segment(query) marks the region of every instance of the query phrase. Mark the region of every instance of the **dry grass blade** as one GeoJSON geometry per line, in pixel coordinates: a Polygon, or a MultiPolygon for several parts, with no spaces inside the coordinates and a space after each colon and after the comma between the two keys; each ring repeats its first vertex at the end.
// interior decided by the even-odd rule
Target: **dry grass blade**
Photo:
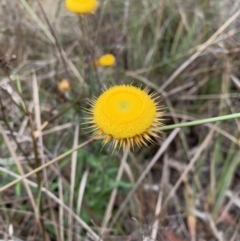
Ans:
{"type": "Polygon", "coordinates": [[[211,229],[213,233],[217,239],[219,241],[225,241],[225,238],[224,240],[223,235],[217,228],[214,221],[210,215],[208,215],[208,219],[210,226],[211,229]]]}
{"type": "MultiPolygon", "coordinates": [[[[63,229],[64,221],[64,210],[61,204],[59,207],[59,215],[58,219],[59,219],[60,233],[61,240],[64,240],[64,227],[63,229]]],[[[59,199],[61,203],[64,203],[64,198],[63,187],[63,183],[61,175],[59,175],[58,178],[58,185],[59,189],[58,193],[59,199]]]]}
{"type": "Polygon", "coordinates": [[[111,229],[113,226],[116,222],[122,212],[127,204],[130,200],[137,189],[141,184],[144,179],[154,165],[159,159],[179,132],[181,130],[178,128],[174,130],[173,130],[166,140],[164,142],[147,167],[141,175],[130,192],[129,192],[127,196],[121,205],[118,211],[111,222],[109,226],[111,229]]]}
{"type": "MultiPolygon", "coordinates": [[[[5,133],[3,128],[1,124],[0,125],[0,133],[1,133],[8,148],[14,160],[19,171],[21,175],[20,179],[21,178],[25,175],[24,171],[20,162],[17,155],[14,150],[8,137],[5,133]]],[[[35,203],[33,195],[31,190],[28,184],[24,179],[23,182],[23,183],[25,187],[29,197],[29,199],[33,208],[35,215],[37,221],[39,221],[39,214],[36,203],[35,203]]]]}
{"type": "Polygon", "coordinates": [[[80,217],[80,213],[82,204],[83,197],[84,195],[84,191],[86,186],[87,180],[89,173],[89,169],[87,169],[84,173],[82,177],[81,182],[79,188],[78,194],[77,207],[77,213],[80,217]]]}
{"type": "Polygon", "coordinates": [[[199,47],[197,51],[176,70],[167,80],[159,89],[160,93],[161,92],[170,84],[171,84],[174,79],[188,66],[203,52],[206,48],[210,46],[223,31],[240,15],[240,8],[236,13],[229,18],[216,32],[203,44],[199,47]]]}
{"type": "Polygon", "coordinates": [[[57,132],[62,130],[67,129],[73,126],[75,124],[72,122],[68,123],[66,123],[62,125],[56,126],[52,128],[48,129],[44,131],[42,131],[42,135],[46,135],[50,134],[54,132],[57,132]]]}
{"type": "Polygon", "coordinates": [[[54,159],[33,170],[28,173],[23,175],[17,179],[11,182],[0,188],[0,192],[2,192],[7,189],[11,187],[17,183],[34,174],[55,163],[70,155],[71,154],[84,146],[92,142],[95,139],[89,139],[89,140],[81,144],[77,147],[68,151],[54,159]]]}
{"type": "MultiPolygon", "coordinates": [[[[40,107],[39,92],[36,74],[34,72],[32,81],[33,93],[33,100],[34,106],[35,118],[36,128],[40,130],[41,124],[41,112],[40,107]]],[[[43,140],[41,131],[39,131],[38,134],[38,140],[33,138],[33,142],[34,141],[38,142],[39,146],[37,153],[39,152],[41,157],[44,157],[41,159],[43,164],[44,162],[45,164],[43,140]]],[[[50,212],[51,218],[54,224],[54,228],[56,236],[57,237],[59,238],[59,234],[56,223],[56,218],[51,204],[51,200],[49,199],[47,200],[49,207],[50,205],[50,212]]],[[[46,169],[43,169],[43,176],[44,182],[47,188],[49,188],[48,176],[47,175],[46,169]]],[[[40,193],[38,193],[39,201],[38,199],[39,205],[40,215],[43,211],[42,200],[40,193]]],[[[38,156],[36,155],[35,156],[35,166],[39,166],[41,163],[38,156]]],[[[41,192],[40,187],[42,183],[40,183],[39,176],[37,178],[39,188],[38,186],[38,192],[41,192]]],[[[43,227],[45,234],[45,227],[43,227]]],[[[44,222],[42,225],[44,226],[44,222]]]]}
{"type": "Polygon", "coordinates": [[[169,194],[165,200],[163,204],[164,208],[165,207],[167,206],[169,201],[175,193],[177,189],[178,189],[180,185],[186,178],[187,175],[189,171],[191,171],[194,166],[194,165],[200,156],[203,151],[207,146],[211,140],[214,132],[213,128],[206,137],[202,143],[186,168],[180,177],[177,182],[171,190],[169,194]]]}
{"type": "MultiPolygon", "coordinates": [[[[77,162],[77,161],[77,151],[72,153],[71,166],[71,178],[70,189],[70,193],[69,208],[73,210],[74,189],[75,187],[76,170],[77,162]]],[[[73,228],[72,215],[69,214],[68,221],[68,231],[69,229],[68,236],[68,240],[71,241],[72,241],[72,232],[73,228]]],[[[78,146],[79,130],[79,126],[77,123],[75,127],[73,149],[77,147],[78,146]]],[[[78,123],[78,121],[75,122],[78,123]]]]}
{"type": "MultiPolygon", "coordinates": [[[[102,228],[102,236],[104,236],[105,228],[106,228],[109,221],[111,217],[113,206],[116,198],[117,192],[117,188],[114,188],[112,191],[109,202],[108,203],[107,208],[105,212],[104,218],[101,226],[102,228]]],[[[121,160],[121,164],[119,168],[117,176],[116,181],[120,181],[125,167],[128,154],[129,151],[128,148],[124,150],[124,154],[121,160]]]]}
{"type": "MultiPolygon", "coordinates": [[[[98,241],[102,241],[102,240],[81,218],[77,215],[66,205],[58,198],[51,192],[47,189],[43,187],[42,186],[41,191],[48,195],[51,199],[60,205],[67,213],[71,214],[74,219],[92,236],[93,240],[98,241]]],[[[20,176],[2,167],[0,167],[0,171],[19,179],[20,177],[20,176]]],[[[27,179],[25,179],[25,182],[35,188],[38,188],[38,185],[35,183],[27,179]]]]}
{"type": "Polygon", "coordinates": [[[164,157],[164,161],[162,175],[160,183],[160,188],[159,192],[156,206],[155,211],[155,218],[156,218],[152,227],[151,239],[156,240],[157,236],[157,234],[159,226],[159,218],[158,218],[161,212],[162,200],[164,189],[164,187],[167,181],[168,177],[168,157],[166,154],[164,157]]]}

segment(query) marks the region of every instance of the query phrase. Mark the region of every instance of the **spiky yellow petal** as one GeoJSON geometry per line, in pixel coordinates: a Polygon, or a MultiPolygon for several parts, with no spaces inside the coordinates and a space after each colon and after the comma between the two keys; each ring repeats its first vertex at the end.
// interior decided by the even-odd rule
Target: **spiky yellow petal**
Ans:
{"type": "Polygon", "coordinates": [[[118,86],[111,87],[103,92],[95,102],[91,102],[92,110],[87,112],[90,113],[90,122],[88,118],[87,123],[91,123],[94,132],[94,136],[103,136],[104,138],[103,144],[105,144],[113,139],[113,148],[116,149],[118,145],[124,149],[127,145],[129,148],[134,147],[134,143],[140,147],[147,144],[146,142],[152,142],[152,137],[158,137],[159,128],[162,124],[160,119],[162,116],[161,107],[153,97],[156,94],[149,94],[150,89],[146,88],[144,90],[130,85],[120,85],[118,86]]]}

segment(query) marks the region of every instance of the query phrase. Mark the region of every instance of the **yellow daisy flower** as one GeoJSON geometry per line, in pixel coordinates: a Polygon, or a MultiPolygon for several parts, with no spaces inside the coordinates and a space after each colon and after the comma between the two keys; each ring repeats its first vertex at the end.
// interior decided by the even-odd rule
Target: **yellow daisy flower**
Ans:
{"type": "Polygon", "coordinates": [[[88,121],[84,124],[91,124],[90,129],[94,132],[93,136],[101,136],[104,138],[103,142],[104,146],[108,142],[112,140],[114,150],[117,146],[125,148],[126,147],[133,148],[135,143],[139,146],[146,145],[148,141],[152,141],[152,137],[157,137],[159,132],[159,127],[162,125],[161,120],[163,112],[161,112],[162,108],[157,101],[155,94],[150,94],[148,88],[142,89],[129,85],[120,85],[118,86],[111,87],[103,92],[98,98],[91,101],[91,109],[86,111],[91,115],[87,119],[88,121]]]}
{"type": "Polygon", "coordinates": [[[84,14],[94,13],[99,5],[99,2],[95,0],[66,0],[66,8],[70,11],[75,13],[84,14]]]}
{"type": "Polygon", "coordinates": [[[110,54],[107,54],[103,55],[99,58],[98,58],[96,62],[97,62],[97,65],[105,67],[109,67],[114,65],[115,63],[115,59],[114,55],[110,54]]]}
{"type": "Polygon", "coordinates": [[[58,90],[61,92],[66,92],[70,90],[71,88],[69,81],[65,79],[62,80],[62,81],[58,83],[58,90]]]}

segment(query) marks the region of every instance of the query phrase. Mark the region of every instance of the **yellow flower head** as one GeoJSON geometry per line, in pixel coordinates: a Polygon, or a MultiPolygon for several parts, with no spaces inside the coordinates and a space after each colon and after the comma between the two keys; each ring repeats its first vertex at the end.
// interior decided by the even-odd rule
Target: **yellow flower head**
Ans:
{"type": "Polygon", "coordinates": [[[96,10],[99,4],[98,1],[94,0],[66,0],[66,8],[70,11],[76,13],[83,14],[94,13],[96,10]]]}
{"type": "Polygon", "coordinates": [[[111,87],[103,92],[100,97],[92,101],[91,102],[91,109],[88,111],[90,115],[87,123],[91,124],[90,128],[94,131],[94,136],[104,136],[103,144],[105,144],[111,140],[113,140],[113,144],[114,150],[119,145],[122,147],[128,146],[129,148],[134,147],[134,142],[139,146],[146,145],[146,142],[153,140],[150,138],[158,136],[159,128],[161,126],[162,108],[156,101],[155,94],[149,94],[148,88],[142,89],[129,85],[120,85],[118,86],[111,87]]]}
{"type": "Polygon", "coordinates": [[[62,81],[58,83],[58,90],[61,92],[66,92],[70,90],[71,88],[69,81],[65,79],[62,80],[62,81]]]}
{"type": "Polygon", "coordinates": [[[114,65],[115,63],[115,59],[114,55],[110,54],[104,54],[106,55],[102,55],[99,59],[98,58],[96,62],[98,63],[96,64],[104,67],[109,67],[114,65]]]}

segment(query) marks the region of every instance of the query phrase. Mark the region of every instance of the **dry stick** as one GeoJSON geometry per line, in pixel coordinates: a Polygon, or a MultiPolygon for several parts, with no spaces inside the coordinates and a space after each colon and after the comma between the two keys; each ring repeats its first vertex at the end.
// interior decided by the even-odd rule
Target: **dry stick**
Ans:
{"type": "Polygon", "coordinates": [[[160,184],[160,188],[158,198],[156,207],[155,212],[155,218],[156,218],[152,227],[151,239],[154,240],[156,240],[157,234],[159,223],[159,218],[158,218],[160,214],[161,210],[162,203],[162,199],[164,190],[164,186],[166,183],[166,174],[168,171],[168,167],[167,163],[168,159],[166,155],[164,157],[164,163],[162,172],[162,176],[160,184]]]}
{"type": "MultiPolygon", "coordinates": [[[[60,205],[59,210],[59,215],[58,220],[59,218],[60,231],[61,241],[64,240],[64,212],[62,205],[60,205]]],[[[58,193],[59,199],[63,204],[64,202],[63,185],[61,177],[61,174],[59,170],[58,175],[58,190],[59,188],[58,193]]]]}
{"type": "Polygon", "coordinates": [[[34,174],[55,163],[56,162],[57,162],[68,156],[79,149],[90,143],[94,140],[96,139],[92,138],[81,144],[75,148],[68,151],[59,156],[48,162],[31,171],[26,174],[23,175],[19,178],[11,182],[0,188],[0,192],[2,192],[7,189],[11,187],[17,183],[34,174]]]}
{"type": "MultiPolygon", "coordinates": [[[[19,173],[20,171],[21,176],[25,176],[24,171],[18,158],[18,157],[12,147],[10,141],[8,137],[5,133],[3,128],[1,124],[0,125],[0,133],[1,133],[8,148],[12,156],[13,157],[17,167],[18,167],[19,173]]],[[[29,189],[29,185],[24,180],[23,182],[29,197],[31,203],[33,208],[34,212],[35,213],[37,222],[39,222],[39,216],[38,211],[36,205],[34,201],[34,198],[30,188],[29,189]]]]}
{"type": "MultiPolygon", "coordinates": [[[[109,221],[111,216],[114,203],[116,198],[117,192],[117,188],[114,188],[111,194],[109,202],[105,213],[103,221],[101,227],[102,225],[102,237],[107,226],[108,221],[109,221]]],[[[122,176],[125,166],[127,158],[129,151],[127,147],[124,151],[124,154],[122,158],[120,167],[119,168],[117,176],[116,181],[119,182],[122,176]]]]}
{"type": "MultiPolygon", "coordinates": [[[[43,163],[45,163],[46,162],[44,156],[43,147],[43,143],[41,127],[42,127],[41,120],[41,113],[39,99],[39,93],[37,79],[35,72],[33,70],[33,99],[35,114],[35,118],[36,128],[40,131],[35,131],[34,134],[35,139],[33,139],[33,141],[39,144],[39,152],[40,154],[43,158],[43,163]],[[38,136],[38,140],[36,139],[38,136]]],[[[47,201],[48,205],[50,208],[50,215],[53,222],[54,224],[58,223],[56,221],[56,217],[53,211],[52,201],[48,197],[47,201]]],[[[49,190],[49,188],[48,178],[46,170],[43,170],[43,179],[46,186],[49,190]]],[[[60,240],[60,235],[56,227],[56,225],[54,225],[54,228],[57,239],[60,240]]],[[[42,214],[42,206],[41,195],[37,194],[40,198],[40,211],[42,214]]],[[[44,219],[41,219],[44,232],[45,233],[44,219]]],[[[40,161],[38,156],[35,157],[39,160],[38,161],[37,167],[40,166],[40,161]]],[[[41,181],[42,180],[38,181],[38,185],[40,189],[41,188],[41,181]]],[[[41,192],[41,190],[39,189],[38,191],[39,192],[41,192]]]]}
{"type": "Polygon", "coordinates": [[[212,217],[213,216],[208,215],[208,219],[210,227],[213,233],[217,239],[219,241],[225,241],[224,237],[223,239],[223,234],[220,232],[218,230],[212,217]]]}
{"type": "MultiPolygon", "coordinates": [[[[35,113],[35,118],[36,128],[39,129],[40,129],[42,125],[41,122],[41,112],[39,98],[39,90],[37,81],[37,77],[34,71],[33,74],[33,101],[35,113]]],[[[42,156],[43,163],[45,163],[46,162],[44,154],[44,149],[43,142],[42,133],[40,130],[38,133],[38,140],[36,138],[36,145],[38,141],[39,147],[39,152],[41,157],[42,156]]],[[[48,198],[47,201],[50,211],[50,215],[53,222],[54,223],[56,224],[56,218],[55,214],[53,210],[53,206],[51,201],[52,200],[48,198]]],[[[43,170],[43,179],[46,186],[49,190],[49,185],[48,178],[46,170],[43,170]]],[[[57,228],[55,224],[54,227],[54,228],[57,239],[60,240],[60,236],[57,228]]],[[[42,196],[38,195],[40,198],[40,207],[41,213],[43,213],[42,208],[43,210],[42,204],[41,197],[42,196]]],[[[44,226],[44,219],[42,219],[43,224],[44,226]]],[[[40,183],[38,183],[39,187],[41,186],[40,183]]],[[[40,162],[39,157],[35,157],[38,158],[40,164],[40,162]]]]}
{"type": "MultiPolygon", "coordinates": [[[[34,72],[32,82],[33,95],[33,99],[35,116],[35,121],[37,129],[41,127],[41,115],[39,97],[39,92],[38,87],[36,74],[34,72]]],[[[43,216],[43,204],[41,194],[41,187],[42,183],[40,175],[40,173],[37,174],[38,192],[39,206],[38,208],[40,212],[40,216],[43,216]]],[[[44,161],[43,142],[42,136],[40,132],[39,139],[37,140],[38,139],[33,138],[32,140],[35,144],[34,143],[34,147],[37,146],[37,142],[39,141],[40,146],[39,151],[40,154],[43,158],[43,163],[44,161]]],[[[49,240],[49,238],[46,232],[44,224],[44,219],[41,219],[42,230],[43,234],[42,233],[44,241],[45,239],[49,240]]],[[[38,151],[36,148],[35,155],[35,167],[39,167],[41,163],[39,158],[38,155],[38,151]]],[[[45,180],[46,185],[48,184],[47,179],[47,174],[45,170],[43,170],[44,182],[45,180]]],[[[51,203],[50,201],[50,211],[52,217],[54,216],[51,203]]],[[[56,236],[59,237],[56,225],[54,225],[55,233],[56,231],[56,236]]],[[[53,221],[55,221],[54,218],[53,221]]]]}
{"type": "MultiPolygon", "coordinates": [[[[34,105],[35,117],[36,129],[40,129],[42,125],[41,122],[41,114],[39,98],[39,92],[37,80],[37,77],[34,71],[33,78],[33,101],[34,105]]],[[[43,158],[42,159],[44,164],[46,162],[44,154],[43,142],[42,133],[40,130],[38,133],[38,140],[36,139],[32,140],[39,144],[39,148],[38,149],[40,154],[43,158]]],[[[50,198],[47,198],[47,202],[50,210],[50,215],[53,222],[55,224],[57,223],[55,214],[53,210],[53,207],[52,202],[50,198]]],[[[41,216],[43,216],[43,207],[41,193],[41,182],[43,181],[38,182],[39,189],[38,192],[38,196],[40,200],[39,202],[40,204],[39,211],[40,209],[41,216]]],[[[49,185],[48,178],[46,170],[43,170],[43,179],[46,186],[49,190],[49,185]]],[[[54,229],[57,239],[60,240],[60,236],[57,228],[56,225],[54,225],[54,229]]],[[[44,233],[42,235],[47,236],[45,229],[44,223],[44,219],[41,219],[43,227],[44,233]]],[[[40,166],[40,161],[38,155],[34,158],[38,159],[38,163],[37,167],[40,166]]],[[[49,241],[49,236],[48,239],[49,241]]]]}
{"type": "MultiPolygon", "coordinates": [[[[76,172],[77,160],[77,151],[72,153],[71,168],[71,176],[70,193],[69,208],[73,210],[74,189],[75,185],[76,172]]],[[[68,221],[68,240],[71,241],[72,241],[72,234],[73,224],[72,215],[69,214],[68,221]]],[[[76,148],[78,144],[79,132],[79,126],[77,123],[76,126],[74,135],[74,139],[73,148],[76,148]]],[[[78,123],[78,121],[75,122],[78,123]]]]}
{"type": "MultiPolygon", "coordinates": [[[[18,136],[23,136],[26,128],[27,128],[28,120],[28,116],[25,116],[22,122],[20,128],[19,126],[18,136]]],[[[32,102],[28,104],[28,110],[31,114],[34,106],[34,103],[32,102]]]]}
{"type": "Polygon", "coordinates": [[[79,188],[78,195],[77,206],[77,210],[76,212],[79,217],[80,215],[80,214],[82,203],[83,198],[84,194],[84,192],[86,185],[89,172],[89,168],[87,168],[84,172],[84,174],[83,174],[79,188]]]}
{"type": "Polygon", "coordinates": [[[179,132],[180,130],[180,128],[175,128],[161,146],[158,151],[153,158],[147,167],[141,175],[134,186],[125,199],[110,224],[109,227],[112,228],[114,224],[115,224],[119,217],[122,212],[127,204],[131,199],[133,195],[144,179],[151,169],[159,159],[161,156],[166,150],[170,144],[179,132]]]}
{"type": "Polygon", "coordinates": [[[175,193],[178,188],[182,182],[186,177],[186,176],[190,170],[192,170],[193,167],[196,162],[204,149],[206,148],[210,141],[213,135],[214,131],[213,129],[212,129],[204,140],[203,142],[198,149],[188,165],[185,169],[184,171],[173,188],[171,190],[169,194],[163,204],[163,207],[166,207],[168,203],[171,198],[175,193]]]}
{"type": "MultiPolygon", "coordinates": [[[[41,189],[43,193],[44,193],[61,206],[66,212],[70,213],[73,217],[85,230],[89,232],[94,239],[94,240],[98,241],[102,241],[99,237],[84,221],[77,215],[66,205],[57,197],[54,194],[44,187],[41,188],[41,189]]],[[[10,175],[18,179],[18,178],[22,177],[17,174],[12,172],[7,169],[0,166],[0,171],[1,171],[10,175]]],[[[26,183],[27,183],[31,186],[36,188],[38,187],[37,183],[34,183],[34,182],[27,179],[25,179],[26,183]]]]}
{"type": "Polygon", "coordinates": [[[205,49],[212,44],[217,37],[240,15],[240,8],[236,13],[229,18],[216,32],[203,44],[198,48],[197,52],[196,52],[177,69],[169,78],[159,89],[160,92],[164,90],[182,71],[198,57],[203,51],[205,49]]]}

